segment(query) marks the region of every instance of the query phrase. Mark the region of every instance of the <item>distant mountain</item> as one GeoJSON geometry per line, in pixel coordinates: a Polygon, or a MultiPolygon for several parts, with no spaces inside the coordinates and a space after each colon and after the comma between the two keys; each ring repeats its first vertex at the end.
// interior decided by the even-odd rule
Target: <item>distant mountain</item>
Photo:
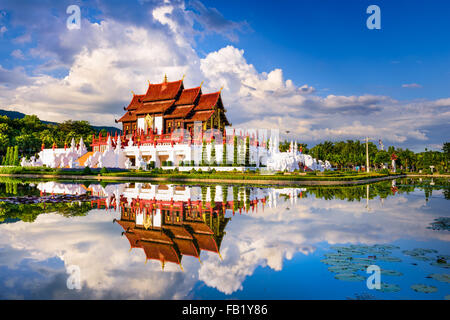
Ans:
{"type": "MultiPolygon", "coordinates": [[[[26,114],[20,112],[4,110],[0,109],[0,116],[6,116],[10,118],[11,119],[20,119],[24,118],[26,114]]],[[[115,127],[105,126],[93,126],[91,125],[93,129],[97,131],[97,132],[103,129],[104,129],[114,135],[116,131],[120,134],[121,130],[115,127]]],[[[49,124],[57,124],[59,123],[55,122],[41,120],[42,123],[49,124]]]]}

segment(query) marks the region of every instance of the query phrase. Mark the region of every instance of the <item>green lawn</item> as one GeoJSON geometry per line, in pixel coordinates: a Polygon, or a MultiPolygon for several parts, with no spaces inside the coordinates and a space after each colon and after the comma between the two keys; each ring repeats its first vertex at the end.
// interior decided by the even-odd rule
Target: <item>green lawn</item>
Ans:
{"type": "MultiPolygon", "coordinates": [[[[157,169],[148,171],[134,170],[111,172],[103,168],[102,172],[84,169],[82,170],[71,170],[53,169],[45,167],[14,167],[0,167],[0,174],[9,174],[13,175],[28,174],[63,176],[84,176],[91,175],[93,178],[98,175],[113,177],[154,177],[165,178],[169,180],[174,179],[180,180],[187,179],[206,179],[251,180],[276,180],[299,181],[343,181],[360,180],[383,177],[396,174],[392,173],[382,172],[373,172],[367,173],[363,172],[345,171],[309,172],[305,174],[293,173],[285,174],[281,172],[274,174],[263,174],[252,172],[228,172],[200,171],[200,166],[196,171],[184,172],[179,172],[175,170],[165,170],[157,169]]],[[[401,174],[399,171],[396,175],[401,174]]]]}

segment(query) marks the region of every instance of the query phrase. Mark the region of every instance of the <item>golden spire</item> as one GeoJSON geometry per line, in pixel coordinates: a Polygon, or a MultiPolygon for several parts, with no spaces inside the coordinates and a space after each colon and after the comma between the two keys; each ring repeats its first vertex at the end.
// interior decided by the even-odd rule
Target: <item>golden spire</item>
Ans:
{"type": "Polygon", "coordinates": [[[148,80],[148,84],[150,85],[150,80],[148,80]]]}
{"type": "Polygon", "coordinates": [[[225,86],[222,86],[219,91],[219,94],[221,92],[224,87],[225,86]]]}
{"type": "Polygon", "coordinates": [[[168,74],[165,74],[164,79],[164,83],[167,83],[168,82],[167,75],[168,74]]]}
{"type": "Polygon", "coordinates": [[[201,88],[204,82],[203,80],[200,85],[201,88]]]}
{"type": "Polygon", "coordinates": [[[183,81],[185,77],[185,75],[184,73],[181,80],[183,81]]]}
{"type": "Polygon", "coordinates": [[[131,92],[133,95],[134,97],[135,93],[132,89],[131,92]]]}
{"type": "Polygon", "coordinates": [[[180,267],[180,268],[184,273],[184,270],[182,266],[181,261],[179,265],[180,267]]]}

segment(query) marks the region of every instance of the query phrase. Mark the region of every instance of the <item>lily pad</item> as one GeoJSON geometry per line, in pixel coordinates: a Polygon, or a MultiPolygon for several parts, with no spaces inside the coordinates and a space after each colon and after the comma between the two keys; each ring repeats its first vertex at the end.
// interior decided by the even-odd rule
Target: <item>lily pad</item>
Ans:
{"type": "Polygon", "coordinates": [[[381,272],[382,275],[391,276],[401,276],[404,274],[400,272],[395,270],[388,270],[382,269],[381,272]]]}
{"type": "Polygon", "coordinates": [[[400,249],[400,247],[393,245],[387,245],[387,244],[385,245],[377,244],[372,247],[377,248],[378,248],[386,250],[389,250],[400,249]]]}
{"type": "Polygon", "coordinates": [[[387,257],[381,257],[377,258],[377,260],[387,262],[399,262],[403,261],[399,258],[390,256],[385,256],[387,257]]]}
{"type": "Polygon", "coordinates": [[[338,253],[327,253],[323,255],[325,256],[325,257],[333,259],[346,259],[350,256],[338,253]]]}
{"type": "Polygon", "coordinates": [[[373,263],[368,264],[370,263],[355,263],[351,265],[355,270],[360,271],[366,271],[368,266],[372,264],[373,263]]]}
{"type": "Polygon", "coordinates": [[[436,287],[423,284],[414,284],[416,285],[412,285],[411,287],[414,291],[424,293],[430,293],[437,292],[438,290],[436,287]]]}
{"type": "Polygon", "coordinates": [[[429,224],[431,225],[428,227],[427,227],[428,229],[437,230],[445,230],[450,231],[450,218],[448,217],[441,217],[433,220],[435,221],[429,224]]]}
{"type": "Polygon", "coordinates": [[[429,277],[438,281],[443,282],[450,283],[450,275],[446,274],[430,274],[429,277]]]}
{"type": "Polygon", "coordinates": [[[370,265],[374,263],[374,259],[365,258],[361,258],[357,257],[358,258],[354,258],[353,260],[358,263],[362,263],[370,265]]]}
{"type": "Polygon", "coordinates": [[[421,261],[429,261],[433,260],[432,258],[424,256],[414,256],[411,258],[421,261]]]}
{"type": "Polygon", "coordinates": [[[417,256],[421,255],[417,252],[413,250],[405,250],[401,252],[404,254],[410,256],[417,256]]]}
{"type": "Polygon", "coordinates": [[[365,279],[364,277],[355,273],[343,273],[339,274],[336,274],[335,277],[336,279],[344,281],[349,281],[353,282],[360,281],[364,281],[365,279]]]}
{"type": "Polygon", "coordinates": [[[450,268],[450,264],[448,263],[444,263],[436,261],[435,261],[430,264],[433,266],[435,266],[445,268],[447,269],[450,268]]]}
{"type": "Polygon", "coordinates": [[[335,273],[341,274],[348,273],[352,273],[357,271],[358,269],[350,265],[348,266],[332,266],[328,268],[329,271],[335,273]]]}
{"type": "Polygon", "coordinates": [[[401,290],[401,289],[398,285],[394,284],[382,283],[380,285],[380,289],[375,289],[383,292],[397,292],[401,290]]]}
{"type": "Polygon", "coordinates": [[[447,261],[450,260],[450,255],[437,255],[437,259],[439,260],[443,260],[447,261]]]}
{"type": "Polygon", "coordinates": [[[322,263],[329,265],[335,266],[339,265],[340,266],[345,265],[349,265],[350,263],[350,262],[344,259],[334,259],[329,258],[321,260],[322,263]]]}

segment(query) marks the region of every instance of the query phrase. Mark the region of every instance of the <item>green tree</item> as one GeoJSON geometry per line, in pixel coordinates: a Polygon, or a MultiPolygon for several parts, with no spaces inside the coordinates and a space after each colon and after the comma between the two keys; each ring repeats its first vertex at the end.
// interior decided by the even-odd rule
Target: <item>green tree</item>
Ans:
{"type": "Polygon", "coordinates": [[[201,165],[204,166],[206,165],[207,161],[207,154],[206,141],[204,138],[202,148],[202,152],[201,165]]]}
{"type": "Polygon", "coordinates": [[[250,145],[249,138],[247,135],[246,139],[245,152],[245,166],[249,166],[250,164],[250,145]]]}
{"type": "Polygon", "coordinates": [[[215,162],[217,165],[216,153],[215,144],[214,139],[213,139],[210,144],[211,148],[211,155],[210,164],[214,164],[215,162]]]}
{"type": "Polygon", "coordinates": [[[227,164],[227,145],[226,140],[224,144],[223,142],[223,148],[222,159],[222,163],[225,167],[227,164]]]}
{"type": "Polygon", "coordinates": [[[237,136],[234,136],[233,143],[234,150],[233,151],[233,166],[238,166],[238,149],[237,136]]]}
{"type": "Polygon", "coordinates": [[[3,158],[2,165],[9,165],[10,152],[10,148],[8,145],[7,150],[5,156],[3,158]]]}
{"type": "Polygon", "coordinates": [[[11,147],[10,150],[9,158],[8,163],[8,165],[14,165],[14,151],[15,147],[11,147]]]}
{"type": "Polygon", "coordinates": [[[18,166],[19,164],[19,153],[17,144],[14,148],[13,164],[13,165],[18,166]]]}

